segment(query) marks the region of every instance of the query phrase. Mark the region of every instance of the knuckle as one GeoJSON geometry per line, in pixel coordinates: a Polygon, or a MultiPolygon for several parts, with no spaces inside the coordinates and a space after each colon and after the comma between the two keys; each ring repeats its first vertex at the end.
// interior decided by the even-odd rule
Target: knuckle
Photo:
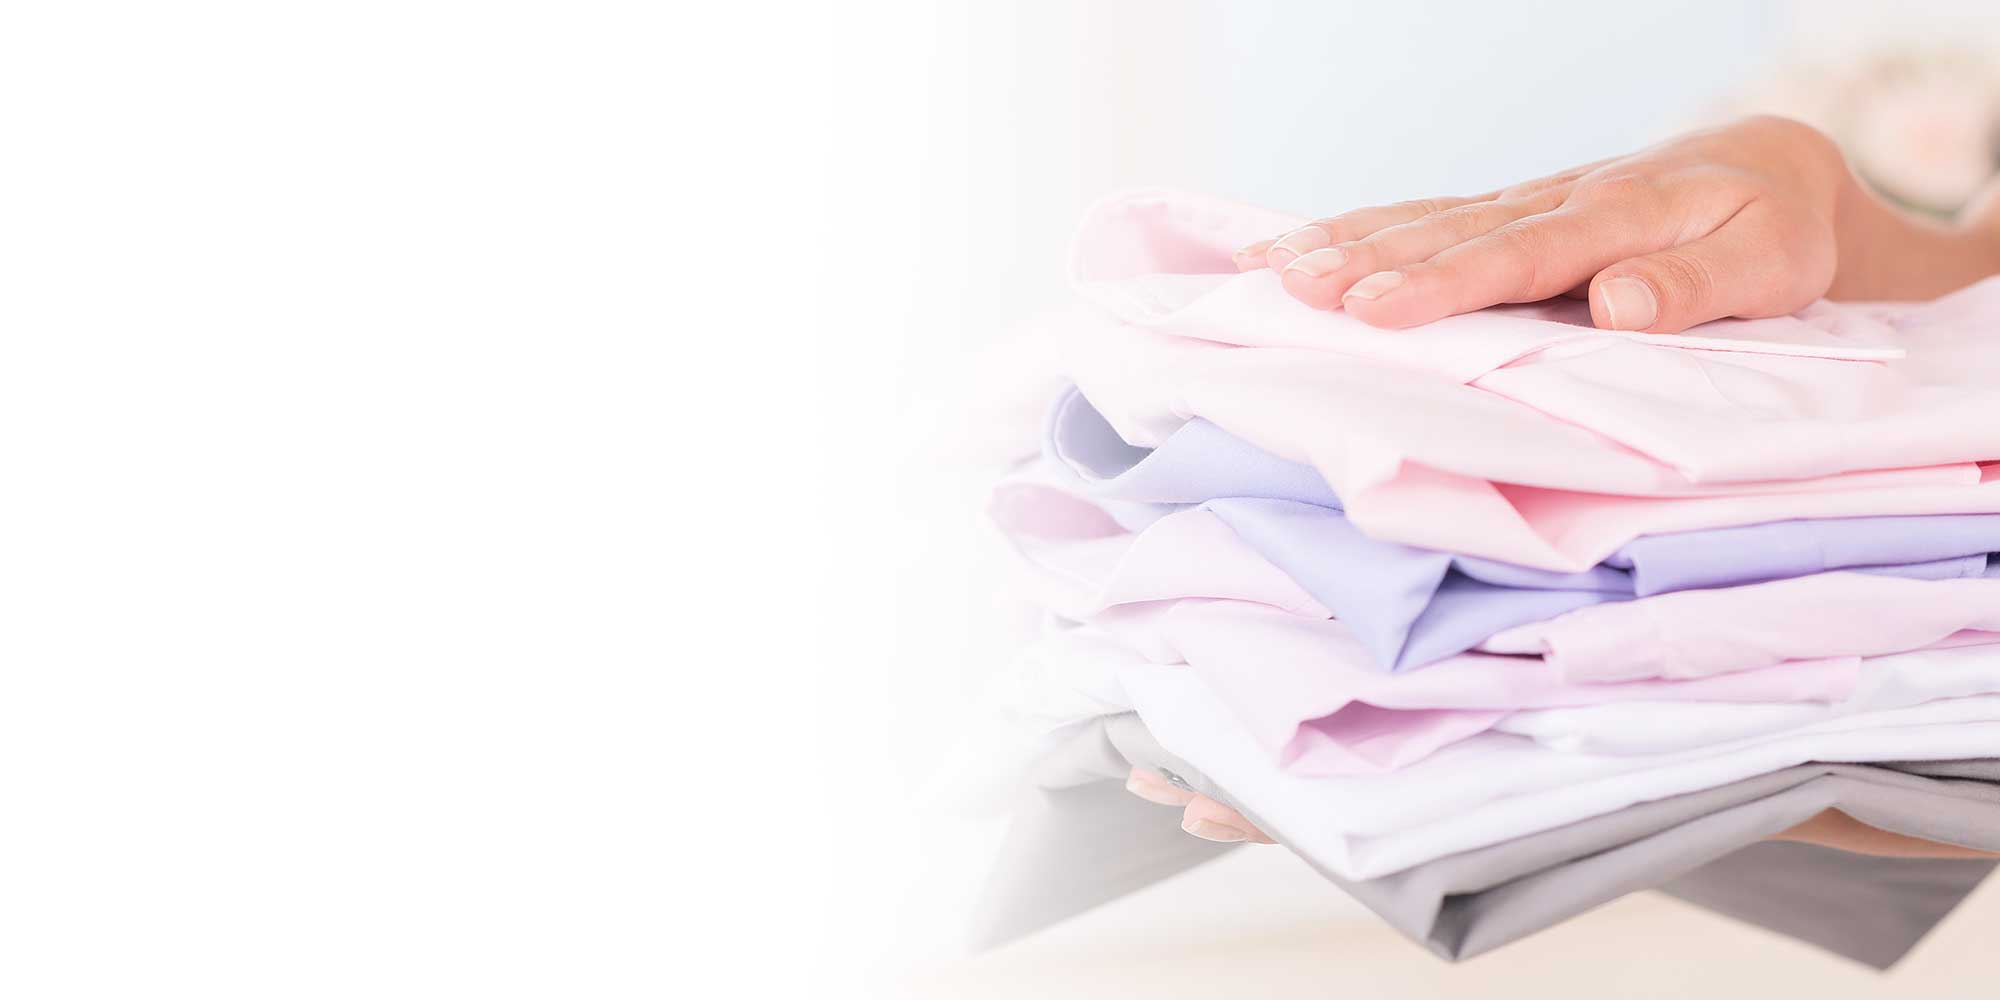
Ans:
{"type": "Polygon", "coordinates": [[[1369,239],[1345,242],[1337,242],[1331,245],[1330,249],[1338,250],[1345,254],[1346,259],[1342,266],[1343,270],[1354,273],[1371,273],[1375,268],[1374,263],[1379,257],[1369,239]]]}
{"type": "Polygon", "coordinates": [[[1715,291],[1715,277],[1711,268],[1700,258],[1677,251],[1668,251],[1655,255],[1649,262],[1651,275],[1660,291],[1688,303],[1709,302],[1715,291]]]}
{"type": "Polygon", "coordinates": [[[1691,216],[1722,213],[1733,215],[1744,206],[1774,193],[1768,180],[1738,168],[1721,165],[1688,168],[1684,173],[1689,182],[1684,189],[1680,200],[1691,216]]]}
{"type": "Polygon", "coordinates": [[[1621,171],[1588,177],[1578,183],[1571,196],[1572,200],[1582,204],[1615,204],[1621,206],[1649,205],[1660,197],[1661,189],[1656,179],[1646,174],[1635,172],[1621,171]]]}
{"type": "Polygon", "coordinates": [[[1344,222],[1338,219],[1315,222],[1315,226],[1326,234],[1329,245],[1338,245],[1357,238],[1358,228],[1350,222],[1344,222]]]}
{"type": "Polygon", "coordinates": [[[1359,238],[1379,227],[1366,225],[1366,220],[1375,209],[1362,209],[1314,221],[1310,225],[1326,233],[1330,244],[1336,244],[1359,238]]]}
{"type": "Polygon", "coordinates": [[[1529,199],[1572,183],[1575,178],[1568,176],[1555,176],[1523,182],[1501,190],[1497,200],[1504,201],[1529,199]]]}
{"type": "Polygon", "coordinates": [[[1305,224],[1307,226],[1317,228],[1327,233],[1337,239],[1340,231],[1345,224],[1344,220],[1348,219],[1352,212],[1340,215],[1315,219],[1305,224]]]}
{"type": "Polygon", "coordinates": [[[1393,255],[1410,253],[1433,245],[1441,239],[1454,244],[1466,241],[1492,228],[1488,221],[1490,215],[1479,205],[1466,205],[1440,210],[1415,221],[1383,229],[1356,242],[1369,251],[1393,255]]]}
{"type": "Polygon", "coordinates": [[[1420,218],[1428,217],[1445,210],[1444,203],[1438,199],[1432,198],[1422,198],[1399,203],[1399,207],[1411,210],[1420,218]]]}
{"type": "Polygon", "coordinates": [[[1493,229],[1498,221],[1494,206],[1490,203],[1477,203],[1451,208],[1433,215],[1429,221],[1439,226],[1448,235],[1460,242],[1473,238],[1493,229]]]}
{"type": "Polygon", "coordinates": [[[1555,192],[1564,192],[1574,187],[1580,179],[1602,168],[1603,163],[1592,163],[1570,168],[1559,173],[1518,183],[1507,188],[1500,192],[1498,200],[1514,200],[1539,199],[1555,192]]]}
{"type": "Polygon", "coordinates": [[[1538,286],[1540,274],[1544,271],[1543,258],[1549,249],[1534,225],[1514,221],[1487,234],[1482,244],[1487,266],[1504,276],[1504,284],[1514,296],[1530,295],[1538,286]]]}

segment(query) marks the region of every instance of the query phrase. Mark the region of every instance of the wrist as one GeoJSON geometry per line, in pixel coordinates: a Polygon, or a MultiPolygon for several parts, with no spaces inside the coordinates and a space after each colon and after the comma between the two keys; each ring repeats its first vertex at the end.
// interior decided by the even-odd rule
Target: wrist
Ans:
{"type": "Polygon", "coordinates": [[[1995,273],[2000,273],[2000,178],[1988,184],[1957,217],[1957,225],[1967,238],[1981,247],[1988,260],[1992,261],[1996,269],[1995,273]]]}
{"type": "Polygon", "coordinates": [[[1917,300],[1937,297],[2000,272],[2000,192],[1991,192],[1952,225],[1915,217],[1894,207],[1873,193],[1849,171],[1841,179],[1835,201],[1834,228],[1837,261],[1835,277],[1827,297],[1850,300],[1917,300]]]}

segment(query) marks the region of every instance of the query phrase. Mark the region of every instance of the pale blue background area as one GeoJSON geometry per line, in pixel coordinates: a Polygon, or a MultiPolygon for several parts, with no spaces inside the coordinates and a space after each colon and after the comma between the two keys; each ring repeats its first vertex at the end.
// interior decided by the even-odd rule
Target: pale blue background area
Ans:
{"type": "Polygon", "coordinates": [[[1576,1],[1527,5],[1432,1],[1420,3],[1316,4],[1233,4],[1214,18],[1216,49],[1255,55],[1231,66],[1219,61],[1202,66],[1205,83],[1221,97],[1208,128],[1189,136],[1190,149],[1204,151],[1208,185],[1249,200],[1310,210],[1328,200],[1362,203],[1495,187],[1643,145],[1754,74],[1775,42],[1778,18],[1767,3],[1612,4],[1576,1]]]}
{"type": "Polygon", "coordinates": [[[1767,64],[1786,33],[1788,3],[1605,4],[1577,0],[1532,5],[1438,2],[1402,3],[1150,2],[983,4],[937,14],[923,161],[924,243],[934,251],[923,271],[919,311],[947,315],[977,344],[1003,326],[1009,312],[989,308],[996,301],[1031,303],[1059,298],[1061,249],[1079,212],[1098,195],[1132,186],[1168,185],[1216,193],[1307,214],[1327,214],[1369,203],[1489,189],[1638,147],[1701,119],[1767,64]]]}

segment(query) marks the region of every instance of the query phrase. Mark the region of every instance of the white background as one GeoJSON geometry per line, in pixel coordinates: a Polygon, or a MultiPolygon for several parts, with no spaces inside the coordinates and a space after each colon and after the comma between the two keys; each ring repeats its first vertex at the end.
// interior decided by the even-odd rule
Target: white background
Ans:
{"type": "Polygon", "coordinates": [[[0,811],[0,993],[9,996],[645,996],[844,992],[862,969],[945,950],[986,826],[914,813],[911,796],[1009,629],[982,583],[976,493],[958,467],[966,371],[1006,324],[1057,298],[1061,238],[1086,200],[1129,183],[1183,184],[1304,211],[1497,183],[1629,146],[1698,111],[1792,35],[1790,8],[1747,5],[961,3],[686,5],[615,3],[79,3],[0,7],[0,811]]]}

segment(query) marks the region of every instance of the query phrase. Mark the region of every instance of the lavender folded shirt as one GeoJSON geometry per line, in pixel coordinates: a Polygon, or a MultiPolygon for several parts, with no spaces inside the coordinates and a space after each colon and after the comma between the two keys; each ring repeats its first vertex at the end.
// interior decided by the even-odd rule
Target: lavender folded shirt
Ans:
{"type": "Polygon", "coordinates": [[[1192,419],[1153,450],[1127,444],[1081,394],[1072,389],[1057,402],[1048,425],[1045,452],[1054,465],[1073,474],[1071,489],[1098,502],[1124,526],[1136,529],[1172,511],[1196,505],[1208,510],[1350,626],[1378,663],[1390,670],[1421,666],[1467,650],[1496,633],[1588,606],[1679,590],[1733,586],[1843,569],[1922,579],[2000,576],[2000,565],[1989,565],[1988,553],[2000,551],[2000,514],[1897,516],[1796,520],[1640,537],[1584,573],[1555,572],[1369,538],[1347,521],[1338,498],[1312,467],[1273,456],[1204,420],[1192,419]]]}

